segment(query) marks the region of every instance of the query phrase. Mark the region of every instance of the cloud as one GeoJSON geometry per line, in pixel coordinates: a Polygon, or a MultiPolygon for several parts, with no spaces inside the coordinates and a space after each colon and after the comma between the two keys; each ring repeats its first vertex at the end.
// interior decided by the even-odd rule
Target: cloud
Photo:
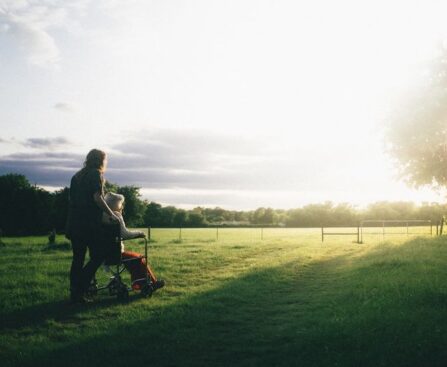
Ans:
{"type": "Polygon", "coordinates": [[[129,137],[121,143],[111,147],[118,153],[116,159],[129,161],[128,164],[154,168],[174,168],[198,171],[219,169],[251,160],[258,160],[263,155],[268,153],[268,143],[263,148],[267,151],[263,152],[258,142],[239,136],[199,130],[185,129],[170,130],[166,129],[155,129],[150,132],[141,132],[129,137]]]}
{"type": "Polygon", "coordinates": [[[76,110],[76,106],[72,103],[68,102],[58,102],[52,107],[55,109],[62,112],[71,113],[75,111],[76,110]]]}
{"type": "MultiPolygon", "coordinates": [[[[125,136],[120,144],[113,145],[109,151],[109,162],[106,178],[121,185],[132,184],[148,188],[181,187],[195,189],[232,187],[239,188],[247,188],[262,184],[252,173],[271,163],[274,153],[267,141],[256,141],[235,135],[188,129],[179,130],[153,129],[149,132],[141,132],[125,136]]],[[[22,143],[25,146],[40,150],[37,154],[18,153],[0,157],[0,173],[13,170],[17,170],[26,175],[31,175],[36,182],[43,185],[67,185],[69,180],[68,171],[72,174],[82,166],[84,155],[73,155],[53,150],[72,143],[64,137],[54,138],[31,138],[22,143]]]]}
{"type": "Polygon", "coordinates": [[[11,34],[18,40],[20,48],[26,51],[28,55],[28,61],[32,64],[43,66],[57,63],[60,57],[58,49],[53,38],[44,30],[32,25],[10,17],[10,27],[8,31],[11,34]]]}
{"type": "MultiPolygon", "coordinates": [[[[352,167],[360,166],[365,159],[361,154],[353,155],[349,148],[327,151],[304,148],[297,145],[288,146],[270,137],[248,137],[202,130],[180,129],[174,130],[154,128],[148,131],[123,134],[122,142],[108,148],[109,163],[105,177],[108,181],[122,185],[135,185],[142,188],[149,199],[166,203],[192,205],[208,204],[250,207],[250,202],[262,205],[263,199],[274,205],[274,200],[281,201],[281,206],[286,207],[290,196],[290,206],[296,205],[297,197],[318,199],[316,193],[333,193],[325,198],[330,199],[334,193],[367,190],[369,185],[381,186],[379,181],[376,185],[367,168],[352,174],[352,167]]],[[[15,172],[26,175],[31,181],[41,185],[61,187],[68,186],[72,175],[82,167],[85,155],[50,150],[55,146],[69,143],[65,137],[53,138],[34,138],[26,140],[29,145],[39,149],[36,153],[19,153],[0,157],[0,174],[15,172]]],[[[365,147],[366,155],[369,148],[365,147]]]]}
{"type": "Polygon", "coordinates": [[[324,187],[328,181],[332,183],[329,177],[333,167],[325,163],[329,157],[333,157],[337,154],[333,152],[310,152],[295,146],[285,146],[271,137],[250,137],[199,130],[178,129],[174,131],[166,129],[156,129],[149,132],[139,133],[129,137],[119,144],[112,147],[107,175],[110,180],[126,184],[135,184],[142,187],[163,189],[226,190],[230,189],[246,191],[255,190],[311,190],[317,186],[324,187]]]}
{"type": "Polygon", "coordinates": [[[26,140],[26,141],[22,143],[24,146],[33,148],[38,149],[49,149],[51,150],[60,147],[64,146],[71,145],[71,142],[67,139],[63,137],[56,137],[52,138],[30,138],[26,140]]]}
{"type": "Polygon", "coordinates": [[[56,2],[49,0],[32,1],[20,0],[0,0],[0,23],[2,32],[9,35],[16,40],[18,46],[25,54],[29,63],[38,66],[45,67],[57,64],[60,59],[60,52],[54,36],[52,35],[52,31],[58,29],[68,29],[74,21],[74,14],[81,14],[81,10],[85,8],[87,1],[83,0],[64,2],[56,2]]]}
{"type": "Polygon", "coordinates": [[[69,185],[69,181],[71,177],[82,165],[84,158],[82,155],[69,153],[59,153],[45,152],[36,154],[24,153],[18,153],[0,157],[0,175],[11,173],[17,173],[25,175],[31,182],[44,185],[60,187],[69,185]]]}

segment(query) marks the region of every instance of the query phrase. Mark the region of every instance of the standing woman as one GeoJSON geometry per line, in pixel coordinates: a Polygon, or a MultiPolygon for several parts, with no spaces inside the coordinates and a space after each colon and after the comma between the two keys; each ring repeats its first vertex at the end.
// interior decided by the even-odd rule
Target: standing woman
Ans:
{"type": "Polygon", "coordinates": [[[73,253],[73,257],[70,274],[70,281],[71,301],[75,303],[87,301],[84,295],[98,268],[104,260],[105,256],[104,245],[102,239],[102,231],[101,222],[103,212],[110,216],[112,220],[119,220],[116,216],[104,201],[103,194],[104,179],[103,175],[106,169],[107,163],[107,158],[105,152],[93,148],[87,155],[83,168],[72,177],[70,187],[69,211],[67,225],[67,237],[71,240],[73,253]],[[89,250],[90,260],[84,267],[84,263],[87,247],[89,250]]]}

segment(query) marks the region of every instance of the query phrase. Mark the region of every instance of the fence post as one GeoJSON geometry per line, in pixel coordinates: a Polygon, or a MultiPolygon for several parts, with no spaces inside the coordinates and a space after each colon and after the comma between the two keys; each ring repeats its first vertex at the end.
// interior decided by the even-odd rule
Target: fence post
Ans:
{"type": "Polygon", "coordinates": [[[147,229],[148,235],[147,234],[148,241],[150,244],[151,236],[151,229],[150,225],[147,229]]]}
{"type": "Polygon", "coordinates": [[[439,236],[439,223],[436,223],[436,236],[439,236]]]}
{"type": "Polygon", "coordinates": [[[216,242],[219,238],[219,234],[218,229],[219,229],[217,225],[216,228],[216,242]]]}
{"type": "Polygon", "coordinates": [[[324,228],[322,225],[321,230],[322,242],[324,242],[324,228]]]}
{"type": "Polygon", "coordinates": [[[360,244],[360,225],[358,225],[357,228],[357,243],[360,244]]]}
{"type": "Polygon", "coordinates": [[[363,221],[359,223],[360,227],[360,243],[363,243],[363,221]]]}
{"type": "MultiPolygon", "coordinates": [[[[55,245],[56,243],[56,229],[53,229],[50,233],[48,238],[49,242],[48,244],[51,245],[55,245]]],[[[0,241],[1,243],[1,239],[0,237],[0,241]]]]}

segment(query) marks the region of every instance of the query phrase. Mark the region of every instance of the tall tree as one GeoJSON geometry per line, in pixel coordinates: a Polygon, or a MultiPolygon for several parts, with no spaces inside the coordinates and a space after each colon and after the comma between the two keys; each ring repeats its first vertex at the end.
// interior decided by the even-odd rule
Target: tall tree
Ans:
{"type": "Polygon", "coordinates": [[[390,145],[390,151],[397,160],[400,166],[402,176],[410,183],[416,186],[429,185],[443,187],[447,186],[447,49],[442,49],[437,57],[432,63],[431,67],[413,93],[407,95],[406,99],[394,113],[388,126],[388,137],[390,145]]]}

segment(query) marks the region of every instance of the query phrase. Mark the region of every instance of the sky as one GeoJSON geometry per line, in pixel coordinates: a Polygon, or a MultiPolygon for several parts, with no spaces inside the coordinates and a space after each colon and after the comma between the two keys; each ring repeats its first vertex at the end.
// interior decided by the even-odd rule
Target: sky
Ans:
{"type": "Polygon", "coordinates": [[[204,0],[198,1],[102,0],[0,0],[0,175],[13,172],[26,175],[31,182],[48,189],[68,186],[71,176],[81,167],[86,154],[92,148],[104,149],[110,158],[105,178],[118,185],[138,185],[145,199],[180,207],[219,206],[230,209],[253,209],[258,207],[291,208],[324,201],[347,202],[361,206],[380,200],[425,202],[444,201],[444,196],[429,188],[413,189],[399,177],[398,166],[387,153],[384,131],[394,107],[417,87],[427,67],[447,38],[446,5],[441,1],[368,1],[204,0]]]}

